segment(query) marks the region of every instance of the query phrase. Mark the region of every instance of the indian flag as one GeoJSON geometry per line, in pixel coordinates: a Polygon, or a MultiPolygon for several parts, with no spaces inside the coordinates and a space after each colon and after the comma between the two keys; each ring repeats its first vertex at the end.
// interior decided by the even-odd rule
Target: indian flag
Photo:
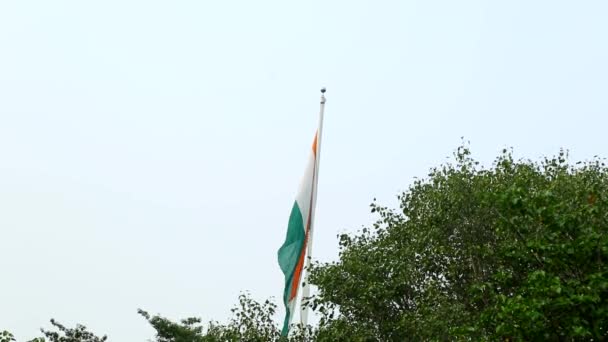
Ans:
{"type": "Polygon", "coordinates": [[[310,156],[293,205],[289,219],[285,241],[278,251],[278,261],[285,278],[285,284],[283,298],[286,310],[282,334],[287,335],[289,331],[289,326],[293,318],[307,252],[307,246],[310,251],[312,235],[312,227],[314,219],[314,211],[316,199],[316,192],[318,173],[321,131],[323,114],[324,97],[322,97],[321,108],[320,124],[313,140],[310,156]]]}

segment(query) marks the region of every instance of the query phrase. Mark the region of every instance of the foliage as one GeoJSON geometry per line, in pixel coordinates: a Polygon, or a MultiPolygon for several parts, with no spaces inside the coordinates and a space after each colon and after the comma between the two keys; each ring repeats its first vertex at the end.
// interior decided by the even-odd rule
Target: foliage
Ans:
{"type": "Polygon", "coordinates": [[[467,147],[463,146],[455,153],[456,161],[431,170],[428,179],[415,181],[409,190],[399,196],[400,210],[392,210],[373,203],[370,210],[380,215],[378,222],[355,235],[340,235],[340,260],[332,263],[315,263],[311,280],[320,290],[310,304],[322,314],[318,335],[319,340],[439,340],[452,339],[475,340],[518,340],[607,339],[608,321],[608,172],[601,160],[570,166],[565,152],[539,163],[528,161],[514,161],[509,151],[503,151],[490,169],[484,169],[472,158],[467,147]]]}
{"type": "Polygon", "coordinates": [[[276,304],[268,300],[262,303],[255,301],[247,294],[240,294],[238,305],[231,309],[233,316],[227,325],[222,325],[216,322],[210,322],[205,330],[200,318],[188,318],[176,323],[166,318],[159,316],[153,316],[142,310],[138,311],[149,323],[156,331],[156,342],[165,342],[242,341],[256,341],[263,342],[280,340],[280,332],[273,319],[276,309],[276,304]]]}
{"type": "Polygon", "coordinates": [[[183,319],[180,323],[176,323],[160,316],[153,316],[139,308],[138,313],[145,318],[148,322],[156,331],[156,339],[158,342],[173,341],[177,342],[188,341],[196,342],[197,341],[204,341],[202,337],[203,328],[200,324],[201,320],[197,318],[191,318],[183,319]]]}
{"type": "Polygon", "coordinates": [[[1,331],[0,334],[0,342],[10,342],[15,341],[14,337],[10,332],[6,331],[1,331]]]}
{"type": "MultiPolygon", "coordinates": [[[[88,331],[84,325],[78,325],[74,328],[68,328],[51,318],[51,323],[57,331],[53,331],[42,329],[41,330],[44,336],[35,338],[28,342],[103,342],[107,341],[107,336],[99,337],[93,333],[88,331]]],[[[16,341],[13,335],[9,331],[0,332],[0,342],[7,342],[16,341]]]]}
{"type": "MultiPolygon", "coordinates": [[[[283,341],[287,339],[280,336],[280,330],[273,320],[276,310],[276,305],[270,299],[261,303],[254,300],[247,294],[241,294],[237,305],[231,310],[232,317],[227,324],[220,324],[216,322],[209,322],[205,328],[200,318],[188,318],[175,322],[158,315],[153,316],[141,309],[137,311],[156,331],[155,342],[206,342],[245,341],[254,342],[283,341]]],[[[72,330],[51,319],[52,325],[59,331],[47,331],[42,329],[44,336],[34,339],[28,342],[103,342],[107,340],[106,335],[100,338],[89,332],[82,325],[78,325],[72,330]]],[[[314,333],[311,326],[304,328],[295,326],[289,340],[302,342],[311,340],[314,333]]],[[[0,332],[0,342],[11,342],[16,340],[10,332],[0,332]]]]}
{"type": "Polygon", "coordinates": [[[59,331],[52,331],[41,329],[44,337],[39,337],[32,340],[30,342],[103,342],[107,340],[107,336],[99,337],[93,333],[88,331],[84,325],[78,325],[74,328],[67,328],[53,319],[49,322],[59,331]]]}

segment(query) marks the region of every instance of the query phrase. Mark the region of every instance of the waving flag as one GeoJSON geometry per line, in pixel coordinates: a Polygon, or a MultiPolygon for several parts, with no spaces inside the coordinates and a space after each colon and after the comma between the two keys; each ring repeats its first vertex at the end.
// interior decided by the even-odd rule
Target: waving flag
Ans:
{"type": "MultiPolygon", "coordinates": [[[[322,95],[321,102],[321,109],[319,127],[314,137],[309,159],[294,202],[289,219],[285,241],[278,251],[278,261],[285,278],[285,284],[283,296],[286,312],[282,333],[287,336],[294,313],[306,257],[307,253],[309,265],[312,242],[312,228],[314,220],[314,214],[318,176],[319,158],[323,113],[325,99],[322,95]]],[[[307,313],[306,311],[302,313],[302,323],[306,325],[307,313]]],[[[307,289],[303,292],[308,296],[307,289]]]]}

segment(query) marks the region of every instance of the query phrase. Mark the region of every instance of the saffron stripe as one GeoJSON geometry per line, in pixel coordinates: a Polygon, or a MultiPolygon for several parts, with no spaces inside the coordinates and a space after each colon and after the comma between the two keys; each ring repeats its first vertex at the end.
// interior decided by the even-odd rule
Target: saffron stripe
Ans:
{"type": "MultiPolygon", "coordinates": [[[[315,161],[316,161],[317,149],[317,145],[318,131],[317,131],[314,138],[312,147],[313,153],[315,157],[315,161]]],[[[316,163],[315,164],[316,166],[316,163]]]]}

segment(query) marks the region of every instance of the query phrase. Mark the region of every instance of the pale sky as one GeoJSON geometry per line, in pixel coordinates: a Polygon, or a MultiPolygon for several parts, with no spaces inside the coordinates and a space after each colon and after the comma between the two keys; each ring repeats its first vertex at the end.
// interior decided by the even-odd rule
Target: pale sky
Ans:
{"type": "Polygon", "coordinates": [[[368,206],[375,196],[382,203],[395,207],[397,194],[451,154],[465,136],[477,158],[488,165],[503,147],[513,146],[517,157],[538,158],[568,148],[574,161],[608,154],[608,1],[414,1],[34,1],[0,0],[0,329],[11,329],[21,341],[35,336],[51,317],[70,325],[80,322],[115,341],[143,341],[154,333],[136,312],[140,308],[176,319],[191,316],[226,321],[240,291],[249,290],[256,299],[281,298],[283,278],[276,259],[317,122],[320,87],[328,87],[313,258],[328,261],[337,258],[337,233],[357,230],[375,219],[368,206]]]}

